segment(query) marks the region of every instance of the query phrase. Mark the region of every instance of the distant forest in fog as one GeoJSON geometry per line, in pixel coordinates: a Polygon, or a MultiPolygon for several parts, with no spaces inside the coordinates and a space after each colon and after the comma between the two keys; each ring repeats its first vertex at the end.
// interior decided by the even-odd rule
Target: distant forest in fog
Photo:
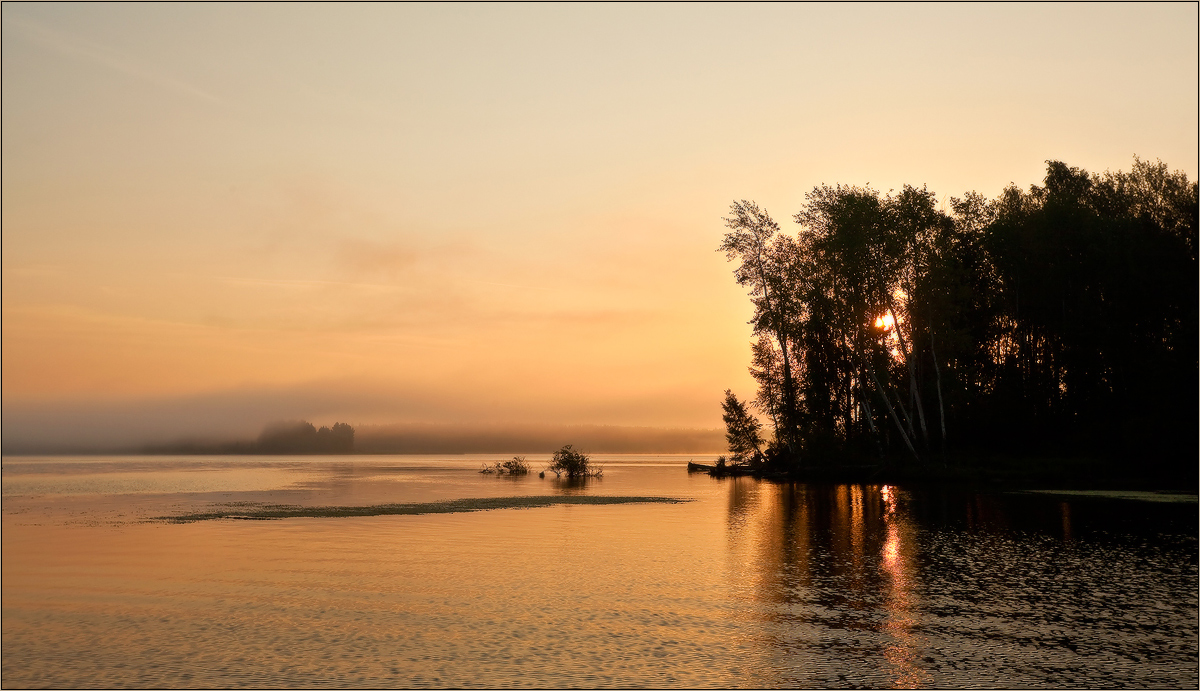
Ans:
{"type": "Polygon", "coordinates": [[[339,422],[330,427],[323,426],[319,428],[305,420],[269,423],[255,441],[204,442],[200,441],[182,441],[169,444],[151,445],[141,450],[146,453],[177,454],[339,454],[351,453],[356,450],[355,430],[351,425],[339,422]]]}
{"type": "Polygon", "coordinates": [[[746,200],[733,203],[721,249],[734,264],[736,282],[747,287],[754,305],[751,372],[760,385],[756,399],[746,403],[727,393],[726,416],[730,444],[738,460],[786,469],[828,465],[938,466],[1000,454],[1101,459],[1151,477],[1195,477],[1197,470],[1198,378],[1197,184],[1182,173],[1136,158],[1131,172],[1092,174],[1057,161],[1049,162],[1043,185],[1024,190],[1011,185],[995,200],[972,192],[941,205],[932,191],[907,186],[894,194],[854,186],[816,187],[793,219],[801,226],[795,235],[784,234],[765,210],[746,200]],[[766,419],[774,437],[762,442],[746,405],[766,419]]]}
{"type": "Polygon", "coordinates": [[[724,446],[723,429],[668,428],[592,425],[472,425],[396,424],[398,425],[363,426],[357,448],[361,453],[552,453],[567,443],[589,453],[689,453],[704,454],[719,453],[724,446]]]}
{"type": "Polygon", "coordinates": [[[356,453],[377,454],[552,453],[567,443],[591,453],[718,453],[724,446],[723,430],[717,429],[664,428],[588,425],[553,425],[405,424],[352,426],[341,423],[319,430],[306,421],[269,424],[256,441],[207,442],[183,441],[144,448],[142,452],[169,454],[291,454],[356,453]]]}

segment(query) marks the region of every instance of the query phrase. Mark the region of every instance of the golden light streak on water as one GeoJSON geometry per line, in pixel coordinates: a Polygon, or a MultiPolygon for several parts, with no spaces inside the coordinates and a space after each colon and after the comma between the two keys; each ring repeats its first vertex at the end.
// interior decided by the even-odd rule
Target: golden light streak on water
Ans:
{"type": "Polygon", "coordinates": [[[913,630],[918,623],[916,612],[919,598],[915,589],[917,578],[910,548],[913,527],[906,517],[896,511],[897,491],[893,488],[885,486],[886,494],[881,491],[887,506],[886,523],[886,538],[882,550],[882,565],[888,577],[889,589],[885,599],[886,620],[883,628],[893,639],[884,649],[884,655],[891,667],[893,678],[890,685],[894,688],[917,688],[925,685],[927,674],[918,664],[925,643],[913,630]]]}

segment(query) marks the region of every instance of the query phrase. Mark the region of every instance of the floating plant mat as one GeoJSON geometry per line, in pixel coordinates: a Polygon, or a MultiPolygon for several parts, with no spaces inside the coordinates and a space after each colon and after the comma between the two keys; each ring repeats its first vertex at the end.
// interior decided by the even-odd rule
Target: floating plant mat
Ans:
{"type": "Polygon", "coordinates": [[[1083,498],[1118,499],[1170,503],[1198,503],[1198,496],[1194,494],[1145,491],[1105,490],[1024,490],[1017,493],[1026,494],[1036,494],[1083,498]]]}
{"type": "Polygon", "coordinates": [[[558,505],[605,505],[643,503],[685,503],[693,500],[668,497],[638,496],[575,496],[522,496],[461,499],[437,502],[362,506],[314,506],[247,504],[228,505],[224,510],[154,517],[150,520],[183,523],[220,519],[263,520],[304,517],[358,517],[392,515],[410,515],[471,512],[510,508],[534,508],[558,505]]]}

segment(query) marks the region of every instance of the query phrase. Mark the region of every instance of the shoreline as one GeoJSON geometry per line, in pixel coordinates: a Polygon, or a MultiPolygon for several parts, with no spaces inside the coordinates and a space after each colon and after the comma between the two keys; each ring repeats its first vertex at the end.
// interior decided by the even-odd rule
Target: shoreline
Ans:
{"type": "Polygon", "coordinates": [[[1060,459],[1052,460],[1025,458],[999,460],[989,467],[956,464],[916,466],[865,465],[843,466],[816,466],[788,471],[773,470],[768,468],[752,469],[742,466],[731,466],[719,471],[714,465],[689,463],[687,472],[704,472],[715,478],[747,477],[774,482],[804,482],[902,485],[921,484],[962,485],[1007,490],[1050,491],[1136,491],[1199,495],[1196,478],[1129,475],[1107,464],[1085,459],[1060,459]]]}

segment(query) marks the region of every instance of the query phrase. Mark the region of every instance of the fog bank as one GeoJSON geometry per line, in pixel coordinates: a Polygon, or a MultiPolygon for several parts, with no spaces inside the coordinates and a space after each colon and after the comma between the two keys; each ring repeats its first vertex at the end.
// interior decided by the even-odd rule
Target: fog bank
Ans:
{"type": "Polygon", "coordinates": [[[567,444],[588,453],[721,453],[725,446],[724,430],[712,429],[582,425],[456,425],[398,424],[366,426],[357,431],[356,451],[362,453],[550,453],[567,444]]]}
{"type": "Polygon", "coordinates": [[[328,382],[291,387],[234,390],[199,395],[126,400],[112,399],[37,401],[4,399],[1,444],[4,455],[137,452],[149,449],[182,448],[185,444],[209,448],[256,439],[267,424],[284,420],[306,420],[320,427],[344,421],[357,429],[355,451],[370,453],[544,453],[570,443],[594,452],[678,453],[719,451],[724,445],[715,395],[711,405],[688,404],[689,397],[668,390],[652,396],[616,398],[548,394],[542,397],[479,393],[473,396],[467,391],[328,382]],[[685,415],[663,414],[662,410],[678,411],[682,400],[685,415]]]}

